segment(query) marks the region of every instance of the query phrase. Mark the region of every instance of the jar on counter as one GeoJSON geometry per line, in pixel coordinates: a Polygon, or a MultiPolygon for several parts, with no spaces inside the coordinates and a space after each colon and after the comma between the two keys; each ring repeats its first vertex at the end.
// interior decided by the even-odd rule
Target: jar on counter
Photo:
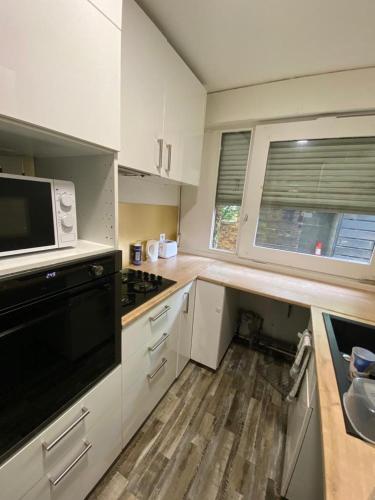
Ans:
{"type": "Polygon", "coordinates": [[[132,245],[132,261],[134,265],[141,265],[142,261],[142,243],[139,241],[132,245]]]}

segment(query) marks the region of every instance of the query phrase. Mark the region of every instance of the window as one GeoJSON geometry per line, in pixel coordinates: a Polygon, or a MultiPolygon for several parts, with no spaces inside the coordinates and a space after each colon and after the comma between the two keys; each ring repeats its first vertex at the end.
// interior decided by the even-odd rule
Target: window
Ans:
{"type": "Polygon", "coordinates": [[[317,271],[359,278],[375,278],[374,252],[375,240],[375,119],[371,117],[329,118],[303,122],[259,126],[255,129],[250,166],[248,187],[245,196],[244,213],[248,214],[248,221],[241,230],[239,250],[240,256],[317,271]]]}
{"type": "Polygon", "coordinates": [[[221,137],[221,145],[217,184],[213,226],[212,248],[233,252],[236,250],[243,193],[248,160],[251,131],[242,131],[240,132],[233,132],[223,133],[221,137]]]}
{"type": "Polygon", "coordinates": [[[367,263],[371,261],[375,239],[375,138],[355,138],[291,141],[274,142],[270,144],[255,244],[261,246],[296,252],[367,263]]]}

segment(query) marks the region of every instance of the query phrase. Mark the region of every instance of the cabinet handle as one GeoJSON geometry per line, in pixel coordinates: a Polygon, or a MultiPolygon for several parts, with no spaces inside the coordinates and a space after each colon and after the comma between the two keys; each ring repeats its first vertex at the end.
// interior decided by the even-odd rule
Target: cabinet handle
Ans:
{"type": "Polygon", "coordinates": [[[153,322],[155,321],[161,317],[168,312],[171,308],[171,307],[167,305],[165,306],[164,306],[163,310],[156,315],[152,317],[149,318],[150,321],[153,322]]]}
{"type": "Polygon", "coordinates": [[[84,419],[89,415],[90,411],[86,408],[82,408],[82,414],[68,427],[53,441],[49,444],[45,442],[43,442],[43,448],[48,452],[54,448],[64,437],[68,434],[84,419]]]}
{"type": "Polygon", "coordinates": [[[162,358],[162,360],[160,364],[155,370],[155,371],[150,374],[147,374],[147,376],[148,380],[152,380],[163,367],[167,362],[167,360],[166,358],[162,358]]]}
{"type": "Polygon", "coordinates": [[[167,168],[165,169],[166,173],[170,174],[169,173],[171,169],[172,151],[172,144],[166,144],[166,146],[168,154],[167,168]]]}
{"type": "Polygon", "coordinates": [[[153,346],[149,347],[148,346],[148,350],[151,352],[154,352],[157,348],[165,342],[169,336],[169,334],[168,333],[164,333],[162,336],[153,346]]]}
{"type": "Polygon", "coordinates": [[[159,146],[159,153],[157,169],[160,170],[161,170],[162,166],[163,156],[163,139],[157,139],[157,142],[159,146]]]}
{"type": "Polygon", "coordinates": [[[53,486],[57,486],[60,482],[79,462],[88,452],[92,447],[92,444],[88,442],[84,441],[85,447],[83,451],[72,461],[70,465],[66,467],[63,472],[60,473],[57,477],[53,478],[50,477],[49,480],[53,486]]]}
{"type": "Polygon", "coordinates": [[[189,308],[190,296],[189,292],[185,292],[184,294],[185,302],[185,308],[183,312],[187,314],[189,312],[189,308]]]}

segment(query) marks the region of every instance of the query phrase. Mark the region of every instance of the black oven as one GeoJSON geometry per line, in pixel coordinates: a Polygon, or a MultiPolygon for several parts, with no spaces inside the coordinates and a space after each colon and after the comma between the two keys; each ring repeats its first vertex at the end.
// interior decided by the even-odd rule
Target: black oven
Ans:
{"type": "Polygon", "coordinates": [[[121,316],[120,307],[120,284],[121,252],[114,251],[95,258],[80,260],[73,263],[1,279],[0,284],[0,462],[27,441],[120,363],[121,316]]]}

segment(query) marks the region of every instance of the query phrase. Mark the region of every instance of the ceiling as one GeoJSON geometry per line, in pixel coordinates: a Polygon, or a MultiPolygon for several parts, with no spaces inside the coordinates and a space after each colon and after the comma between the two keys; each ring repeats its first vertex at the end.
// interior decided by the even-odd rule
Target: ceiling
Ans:
{"type": "Polygon", "coordinates": [[[375,66],[375,0],[144,0],[136,0],[158,26],[178,52],[210,91],[214,91],[289,78],[355,68],[375,66]]]}

